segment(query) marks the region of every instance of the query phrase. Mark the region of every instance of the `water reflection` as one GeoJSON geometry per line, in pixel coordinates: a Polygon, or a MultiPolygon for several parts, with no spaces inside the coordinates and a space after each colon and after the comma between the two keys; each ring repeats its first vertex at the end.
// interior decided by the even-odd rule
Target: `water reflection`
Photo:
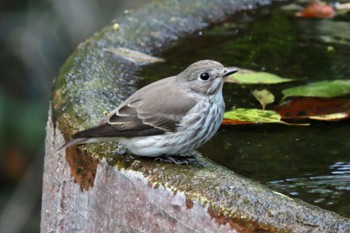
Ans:
{"type": "Polygon", "coordinates": [[[328,207],[339,208],[341,213],[348,216],[350,215],[350,204],[346,202],[342,202],[342,196],[347,196],[350,191],[350,162],[336,162],[328,167],[329,175],[325,175],[315,176],[311,175],[303,177],[293,178],[288,178],[280,180],[276,180],[265,183],[271,188],[290,195],[291,196],[301,198],[309,195],[310,200],[308,200],[326,208],[328,207]]]}

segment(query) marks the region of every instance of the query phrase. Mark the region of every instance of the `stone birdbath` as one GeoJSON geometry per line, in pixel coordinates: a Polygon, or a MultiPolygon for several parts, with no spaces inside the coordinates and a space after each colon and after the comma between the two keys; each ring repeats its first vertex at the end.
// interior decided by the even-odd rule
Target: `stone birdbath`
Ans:
{"type": "Polygon", "coordinates": [[[46,149],[44,169],[41,226],[41,232],[350,232],[350,220],[337,214],[282,195],[237,174],[204,158],[198,154],[198,160],[206,166],[178,165],[155,161],[151,159],[133,158],[115,155],[121,148],[112,143],[100,144],[57,150],[73,133],[96,124],[103,118],[103,112],[111,110],[135,91],[134,83],[137,78],[136,74],[142,65],[153,62],[153,58],[145,55],[158,55],[178,40],[206,27],[211,24],[220,22],[230,15],[240,10],[254,8],[261,4],[270,4],[265,0],[195,0],[191,1],[177,0],[155,1],[136,11],[123,15],[81,44],[63,65],[54,84],[46,131],[46,149]]]}

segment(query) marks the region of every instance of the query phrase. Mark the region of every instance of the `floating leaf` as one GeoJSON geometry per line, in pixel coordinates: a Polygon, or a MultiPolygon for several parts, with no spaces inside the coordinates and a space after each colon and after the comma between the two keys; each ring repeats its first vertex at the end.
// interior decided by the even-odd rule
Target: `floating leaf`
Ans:
{"type": "Polygon", "coordinates": [[[347,12],[350,12],[350,3],[342,3],[344,4],[336,3],[338,4],[334,4],[336,5],[334,6],[337,13],[337,15],[349,13],[347,12]]]}
{"type": "Polygon", "coordinates": [[[227,77],[225,81],[229,83],[251,84],[275,84],[293,81],[294,80],[290,79],[282,78],[276,75],[266,72],[257,72],[249,70],[243,69],[239,69],[239,71],[238,72],[227,77]]]}
{"type": "Polygon", "coordinates": [[[265,89],[261,90],[253,90],[252,93],[255,98],[259,101],[262,106],[263,110],[265,110],[266,105],[273,103],[275,100],[275,98],[273,94],[269,91],[265,89]]]}
{"type": "Polygon", "coordinates": [[[332,6],[315,0],[312,0],[310,4],[303,10],[299,12],[296,13],[297,18],[298,17],[309,18],[331,18],[335,16],[336,14],[332,6]]]}
{"type": "Polygon", "coordinates": [[[225,119],[227,124],[229,121],[226,120],[233,120],[235,122],[239,121],[240,122],[244,122],[248,124],[257,123],[285,123],[281,121],[281,117],[277,112],[268,110],[252,109],[251,109],[238,108],[231,111],[225,112],[224,117],[224,121],[225,119]]]}
{"type": "Polygon", "coordinates": [[[311,119],[316,120],[328,120],[326,121],[334,120],[338,120],[345,119],[350,117],[350,98],[322,98],[306,97],[304,98],[298,98],[287,101],[278,106],[273,109],[280,114],[283,120],[311,119]]]}
{"type": "Polygon", "coordinates": [[[333,121],[340,120],[344,119],[349,118],[349,115],[345,113],[336,113],[332,114],[324,115],[314,116],[310,116],[309,119],[323,121],[333,121]]]}
{"type": "Polygon", "coordinates": [[[286,89],[281,92],[284,94],[284,98],[295,96],[312,97],[335,97],[345,95],[350,93],[350,80],[335,80],[331,81],[326,81],[316,82],[308,85],[295,87],[286,89]]]}
{"type": "Polygon", "coordinates": [[[300,11],[304,9],[302,6],[294,3],[290,3],[292,4],[288,4],[280,7],[281,10],[288,11],[300,11]]]}

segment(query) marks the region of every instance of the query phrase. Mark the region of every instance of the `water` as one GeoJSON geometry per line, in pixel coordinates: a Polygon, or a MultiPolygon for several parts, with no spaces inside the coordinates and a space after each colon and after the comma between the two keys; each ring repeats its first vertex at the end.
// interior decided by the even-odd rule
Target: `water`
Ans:
{"type": "MultiPolygon", "coordinates": [[[[191,37],[178,42],[175,46],[159,56],[165,58],[167,62],[151,65],[144,68],[140,75],[143,79],[138,83],[140,87],[160,78],[176,74],[192,62],[207,58],[220,61],[224,64],[274,73],[283,77],[297,79],[294,83],[270,86],[264,85],[252,86],[225,84],[224,93],[227,110],[233,107],[260,108],[259,104],[250,93],[253,89],[268,88],[280,99],[282,90],[287,87],[304,84],[318,80],[350,79],[350,19],[349,15],[329,20],[312,20],[295,18],[290,12],[283,11],[276,5],[252,11],[239,13],[222,24],[197,33],[191,37]]],[[[242,175],[258,181],[277,191],[339,213],[350,218],[350,142],[349,137],[350,125],[348,121],[326,123],[314,122],[308,127],[277,125],[231,126],[222,127],[214,138],[199,149],[204,155],[242,175]]]]}

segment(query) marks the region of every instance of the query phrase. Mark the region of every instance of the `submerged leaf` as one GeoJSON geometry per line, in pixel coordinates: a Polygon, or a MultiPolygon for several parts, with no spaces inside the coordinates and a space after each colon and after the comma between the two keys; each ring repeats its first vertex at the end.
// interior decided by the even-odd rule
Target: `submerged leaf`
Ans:
{"type": "Polygon", "coordinates": [[[231,75],[226,78],[225,82],[231,83],[248,84],[275,84],[293,81],[294,80],[290,79],[282,78],[276,75],[270,73],[264,72],[257,72],[249,70],[244,69],[240,69],[237,73],[231,75]]]}
{"type": "Polygon", "coordinates": [[[261,90],[253,90],[252,93],[255,98],[259,101],[262,106],[263,110],[265,110],[266,105],[273,103],[275,100],[275,98],[273,94],[269,91],[265,89],[261,90]]]}
{"type": "Polygon", "coordinates": [[[350,93],[350,80],[335,80],[331,81],[326,81],[316,82],[308,85],[295,87],[286,89],[281,92],[284,94],[284,98],[295,96],[314,97],[335,97],[345,95],[350,93]]]}

